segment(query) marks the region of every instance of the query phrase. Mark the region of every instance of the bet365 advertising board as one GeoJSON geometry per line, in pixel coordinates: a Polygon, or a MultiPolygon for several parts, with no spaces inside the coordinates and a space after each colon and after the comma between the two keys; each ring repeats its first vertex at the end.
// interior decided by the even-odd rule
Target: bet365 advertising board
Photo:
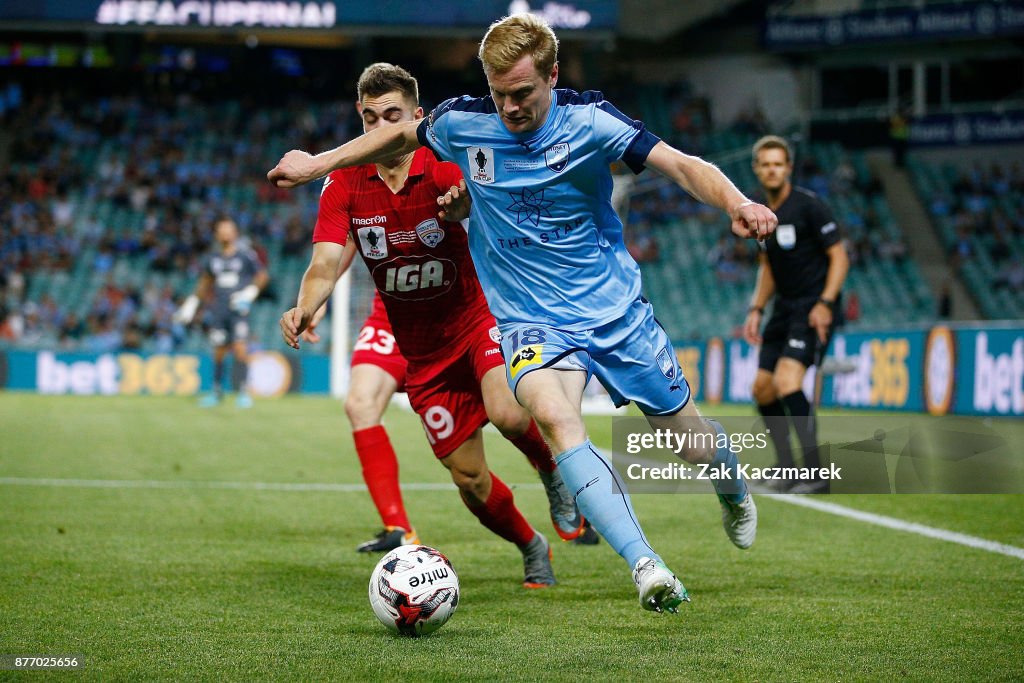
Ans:
{"type": "MultiPolygon", "coordinates": [[[[936,326],[929,329],[836,334],[827,355],[839,371],[823,378],[820,402],[822,406],[964,415],[1024,416],[1024,324],[1019,323],[985,326],[936,326]]],[[[758,349],[740,340],[713,339],[707,342],[677,345],[677,353],[698,400],[710,403],[751,401],[751,389],[758,367],[758,349]]],[[[804,390],[811,396],[814,391],[814,371],[805,378],[804,390]]]]}

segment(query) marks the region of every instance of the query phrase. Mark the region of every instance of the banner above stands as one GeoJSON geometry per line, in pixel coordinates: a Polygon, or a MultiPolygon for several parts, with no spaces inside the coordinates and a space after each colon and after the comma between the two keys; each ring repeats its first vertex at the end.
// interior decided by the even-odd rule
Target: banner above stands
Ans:
{"type": "Polygon", "coordinates": [[[51,21],[85,23],[94,25],[143,28],[176,27],[213,27],[225,29],[359,29],[361,34],[403,27],[484,29],[492,22],[504,16],[519,12],[532,12],[544,16],[556,29],[604,32],[616,31],[618,23],[618,2],[614,0],[561,1],[515,0],[479,0],[470,3],[459,0],[402,0],[395,2],[358,2],[314,0],[4,0],[0,5],[0,22],[31,21],[51,21]]]}
{"type": "Polygon", "coordinates": [[[1024,34],[1024,3],[1019,0],[1007,0],[999,3],[953,3],[941,5],[924,4],[920,7],[887,7],[835,15],[769,16],[764,26],[763,41],[766,49],[779,51],[821,49],[844,46],[958,39],[984,38],[1024,34]]]}

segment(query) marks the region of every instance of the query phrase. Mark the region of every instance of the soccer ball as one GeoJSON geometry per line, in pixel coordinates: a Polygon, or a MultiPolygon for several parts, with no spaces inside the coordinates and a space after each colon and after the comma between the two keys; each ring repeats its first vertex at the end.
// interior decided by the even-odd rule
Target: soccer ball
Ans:
{"type": "Polygon", "coordinates": [[[444,625],[455,611],[459,600],[459,580],[449,560],[438,550],[423,545],[405,545],[389,552],[380,560],[371,575],[369,585],[369,601],[377,618],[391,631],[408,636],[416,637],[434,632],[444,625]]]}

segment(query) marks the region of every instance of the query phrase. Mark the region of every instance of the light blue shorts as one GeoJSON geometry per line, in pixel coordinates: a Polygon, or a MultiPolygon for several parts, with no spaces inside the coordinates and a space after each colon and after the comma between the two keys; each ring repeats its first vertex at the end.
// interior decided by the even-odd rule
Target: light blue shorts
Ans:
{"type": "Polygon", "coordinates": [[[515,394],[519,382],[530,372],[544,368],[586,371],[588,381],[594,375],[608,392],[616,405],[621,406],[633,400],[645,415],[672,415],[682,409],[690,399],[690,390],[667,334],[654,317],[652,308],[645,298],[635,300],[619,319],[591,330],[568,332],[543,324],[514,324],[501,326],[502,339],[501,344],[509,386],[515,394]]]}

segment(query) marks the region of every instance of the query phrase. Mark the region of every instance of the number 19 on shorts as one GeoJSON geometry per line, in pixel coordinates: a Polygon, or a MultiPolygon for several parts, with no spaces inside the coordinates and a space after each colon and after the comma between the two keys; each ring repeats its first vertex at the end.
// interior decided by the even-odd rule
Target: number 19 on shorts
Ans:
{"type": "Polygon", "coordinates": [[[431,445],[432,445],[451,436],[454,431],[454,420],[452,414],[444,407],[435,405],[428,408],[421,416],[422,423],[428,439],[431,445]]]}

